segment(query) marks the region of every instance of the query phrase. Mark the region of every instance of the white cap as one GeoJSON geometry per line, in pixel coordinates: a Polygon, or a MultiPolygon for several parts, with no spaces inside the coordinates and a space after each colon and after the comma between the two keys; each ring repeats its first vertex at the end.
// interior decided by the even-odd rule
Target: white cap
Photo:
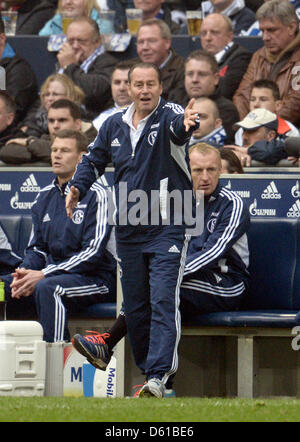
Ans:
{"type": "Polygon", "coordinates": [[[250,112],[242,121],[235,123],[237,125],[243,128],[243,129],[250,130],[258,128],[264,126],[272,129],[277,130],[278,126],[278,120],[276,115],[268,110],[262,108],[258,108],[250,112]]]}

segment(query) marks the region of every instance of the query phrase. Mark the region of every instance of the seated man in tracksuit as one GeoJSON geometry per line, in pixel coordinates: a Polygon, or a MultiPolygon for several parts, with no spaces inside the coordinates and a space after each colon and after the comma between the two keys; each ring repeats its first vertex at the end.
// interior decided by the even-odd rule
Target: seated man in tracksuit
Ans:
{"type": "Polygon", "coordinates": [[[192,237],[189,246],[181,290],[181,309],[184,319],[191,319],[192,315],[207,312],[236,310],[240,305],[241,301],[247,292],[249,277],[248,267],[249,263],[249,255],[247,233],[250,226],[250,218],[248,209],[239,196],[219,183],[219,177],[221,170],[221,160],[218,152],[204,143],[200,143],[193,146],[190,150],[190,160],[194,189],[204,191],[204,229],[201,235],[192,237]]]}
{"type": "Polygon", "coordinates": [[[76,167],[82,156],[87,150],[88,141],[81,132],[70,130],[63,130],[57,133],[51,148],[52,167],[56,177],[52,183],[42,189],[33,204],[32,209],[33,227],[29,244],[26,250],[24,260],[12,275],[13,280],[10,286],[11,278],[5,277],[6,286],[7,312],[8,320],[11,311],[26,309],[28,304],[35,304],[39,319],[44,331],[44,340],[51,342],[68,340],[67,317],[68,311],[77,311],[95,303],[115,301],[115,260],[108,248],[113,241],[110,241],[111,228],[108,224],[107,192],[99,183],[94,183],[74,211],[72,219],[68,218],[65,211],[65,196],[67,192],[68,182],[72,177],[76,167]]]}
{"type": "MultiPolygon", "coordinates": [[[[247,292],[249,277],[248,267],[249,263],[249,255],[247,233],[250,223],[249,211],[239,196],[219,183],[219,177],[221,173],[221,159],[219,150],[205,143],[199,143],[192,146],[189,151],[191,172],[195,192],[204,191],[204,225],[203,232],[197,236],[192,236],[189,244],[185,266],[184,275],[180,291],[180,308],[183,320],[191,320],[193,316],[209,312],[237,310],[247,292]]],[[[112,328],[105,336],[98,334],[82,336],[78,334],[73,337],[72,342],[75,348],[89,360],[96,367],[104,370],[109,362],[115,345],[127,333],[124,310],[120,314],[112,328]]],[[[164,397],[171,397],[175,394],[172,389],[172,379],[167,383],[164,397]]]]}

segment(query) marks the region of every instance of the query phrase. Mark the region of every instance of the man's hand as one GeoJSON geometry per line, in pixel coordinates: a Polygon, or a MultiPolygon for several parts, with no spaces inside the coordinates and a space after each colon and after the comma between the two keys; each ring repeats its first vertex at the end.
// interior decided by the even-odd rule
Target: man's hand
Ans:
{"type": "Polygon", "coordinates": [[[30,296],[33,292],[37,283],[45,277],[42,271],[20,268],[15,271],[12,275],[13,277],[13,281],[11,285],[10,284],[12,295],[11,293],[12,298],[20,299],[22,297],[26,297],[30,296]]]}
{"type": "Polygon", "coordinates": [[[194,126],[195,126],[197,118],[198,118],[198,112],[195,110],[193,110],[193,106],[195,102],[195,99],[192,98],[189,102],[185,109],[184,116],[184,124],[186,132],[188,132],[191,127],[194,126]]]}
{"type": "Polygon", "coordinates": [[[27,146],[27,138],[13,138],[15,139],[11,139],[6,142],[6,145],[14,143],[15,144],[17,144],[21,146],[27,146]]]}
{"type": "Polygon", "coordinates": [[[226,148],[234,151],[234,152],[238,157],[243,167],[250,167],[251,165],[251,157],[248,153],[248,147],[243,147],[232,145],[225,145],[224,148],[226,148]]]}
{"type": "Polygon", "coordinates": [[[290,156],[287,158],[292,164],[297,165],[298,165],[299,168],[300,166],[300,157],[298,158],[290,156]]]}
{"type": "Polygon", "coordinates": [[[62,47],[57,56],[58,61],[61,68],[63,68],[68,65],[74,63],[78,63],[80,57],[80,53],[77,54],[76,55],[71,46],[68,42],[65,42],[62,47]]]}
{"type": "Polygon", "coordinates": [[[75,208],[79,200],[80,193],[78,189],[76,187],[72,186],[71,187],[69,193],[67,194],[65,206],[66,206],[66,210],[68,217],[72,218],[74,208],[75,208]]]}

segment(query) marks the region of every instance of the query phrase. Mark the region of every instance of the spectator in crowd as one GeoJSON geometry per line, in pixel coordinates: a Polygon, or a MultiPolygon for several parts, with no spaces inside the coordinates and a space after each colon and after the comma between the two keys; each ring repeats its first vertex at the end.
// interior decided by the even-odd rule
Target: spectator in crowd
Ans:
{"type": "Polygon", "coordinates": [[[58,5],[57,13],[46,23],[39,33],[40,36],[49,36],[55,34],[63,34],[62,17],[62,13],[66,13],[66,15],[73,18],[78,17],[89,17],[94,20],[97,24],[100,32],[100,11],[98,6],[95,0],[79,0],[75,1],[67,0],[59,0],[58,5]]]}
{"type": "Polygon", "coordinates": [[[279,87],[282,104],[278,113],[280,117],[289,121],[297,127],[300,125],[300,116],[299,112],[300,102],[299,73],[300,45],[299,20],[291,3],[287,1],[271,0],[262,5],[257,12],[257,16],[262,33],[262,37],[264,42],[264,46],[253,54],[251,61],[240,85],[234,96],[234,102],[239,110],[241,119],[249,112],[249,103],[250,95],[253,83],[259,79],[266,79],[273,80],[279,87]]]}
{"type": "Polygon", "coordinates": [[[205,96],[211,99],[217,104],[222,122],[227,135],[227,143],[233,142],[234,138],[234,133],[233,124],[239,120],[239,115],[237,110],[232,101],[222,96],[218,89],[219,79],[218,65],[213,55],[201,50],[196,50],[187,57],[185,61],[185,99],[178,103],[184,106],[188,99],[205,96]]]}
{"type": "Polygon", "coordinates": [[[237,174],[244,173],[244,169],[243,168],[240,160],[238,156],[231,150],[223,147],[219,149],[219,152],[221,157],[222,169],[221,173],[224,174],[237,174]]]}
{"type": "Polygon", "coordinates": [[[113,70],[111,81],[111,89],[112,97],[115,105],[101,113],[93,120],[93,124],[98,131],[103,123],[108,117],[130,105],[132,101],[128,93],[128,74],[129,70],[132,65],[132,61],[123,61],[116,64],[113,70]]]}
{"type": "Polygon", "coordinates": [[[14,101],[12,97],[4,90],[0,90],[0,154],[2,149],[9,140],[16,137],[20,137],[24,136],[22,131],[20,131],[14,121],[15,121],[16,106],[14,101]]]}
{"type": "MultiPolygon", "coordinates": [[[[258,80],[254,82],[251,90],[249,107],[251,111],[255,109],[262,108],[266,109],[273,113],[278,114],[282,105],[282,101],[280,99],[280,94],[278,86],[274,81],[266,79],[262,80],[258,80]]],[[[281,137],[299,136],[299,130],[291,123],[283,119],[277,115],[278,122],[278,126],[277,133],[281,137]]],[[[242,137],[243,129],[241,128],[236,131],[235,136],[235,144],[242,146],[243,144],[242,137]]]]}
{"type": "Polygon", "coordinates": [[[41,29],[47,21],[51,19],[55,13],[57,6],[58,0],[6,0],[2,10],[13,10],[18,12],[16,31],[16,35],[38,34],[41,29]]]}
{"type": "MultiPolygon", "coordinates": [[[[96,139],[90,149],[89,155],[85,155],[77,168],[66,201],[67,213],[71,216],[74,208],[93,182],[104,173],[106,165],[112,160],[115,170],[115,187],[117,214],[116,232],[118,255],[122,269],[122,286],[127,325],[131,344],[136,364],[147,377],[147,382],[143,387],[139,395],[163,397],[167,380],[177,370],[177,348],[180,335],[180,320],[178,308],[179,287],[184,263],[187,244],[185,240],[186,226],[182,223],[175,225],[174,208],[167,214],[167,193],[174,189],[181,193],[189,189],[192,196],[192,184],[186,156],[186,147],[193,130],[197,128],[196,113],[192,108],[193,99],[184,110],[176,104],[167,105],[161,96],[162,90],[160,71],[153,63],[138,63],[129,70],[129,92],[133,102],[126,111],[117,113],[107,119],[102,126],[96,139]],[[142,214],[135,219],[130,217],[124,226],[124,210],[120,205],[138,189],[152,203],[145,206],[142,214]],[[123,190],[124,180],[128,186],[123,190]]],[[[130,202],[127,208],[135,210],[130,202]]]]}
{"type": "Polygon", "coordinates": [[[219,88],[221,95],[231,100],[241,81],[251,59],[252,53],[239,44],[233,41],[234,34],[232,22],[228,16],[218,13],[211,13],[203,20],[200,31],[201,45],[203,49],[215,56],[217,62],[219,67],[219,88]]]}
{"type": "Polygon", "coordinates": [[[241,121],[235,124],[237,127],[241,127],[243,130],[243,147],[228,145],[224,147],[234,150],[234,151],[239,156],[243,166],[251,166],[251,159],[262,162],[268,165],[275,165],[281,160],[287,158],[287,154],[284,148],[284,143],[282,138],[278,137],[278,118],[275,114],[263,108],[259,108],[252,111],[241,121]]]}
{"type": "Polygon", "coordinates": [[[184,87],[184,58],[176,53],[171,46],[171,33],[167,24],[162,20],[154,18],[147,20],[141,24],[137,34],[137,52],[139,57],[138,61],[154,63],[161,71],[163,88],[162,96],[165,100],[177,103],[182,102],[184,95],[183,89],[184,87]]]}
{"type": "Polygon", "coordinates": [[[67,40],[62,47],[57,56],[58,61],[60,68],[58,72],[66,74],[78,86],[82,89],[85,95],[85,99],[84,103],[86,108],[88,119],[93,120],[101,112],[109,107],[113,104],[111,94],[110,79],[113,68],[117,61],[113,56],[105,52],[102,42],[98,27],[95,21],[87,17],[81,17],[73,20],[67,29],[67,40]]]}
{"type": "Polygon", "coordinates": [[[200,123],[199,128],[194,131],[192,136],[190,140],[190,146],[199,142],[204,142],[212,145],[216,147],[223,146],[226,138],[226,133],[222,125],[218,108],[214,101],[206,97],[202,97],[195,99],[193,109],[197,111],[198,115],[199,123],[200,123]]]}
{"type": "Polygon", "coordinates": [[[15,100],[16,106],[16,110],[15,121],[18,123],[24,118],[29,108],[36,99],[38,95],[38,88],[35,76],[29,64],[17,54],[12,47],[6,40],[3,21],[0,18],[0,67],[4,68],[5,72],[6,84],[5,88],[11,97],[15,100]]]}
{"type": "Polygon", "coordinates": [[[172,17],[170,9],[165,3],[165,0],[133,0],[134,4],[134,7],[138,9],[142,9],[143,13],[142,19],[143,21],[156,18],[161,20],[167,24],[170,30],[171,34],[181,34],[181,27],[179,24],[172,20],[172,17]]]}
{"type": "Polygon", "coordinates": [[[85,122],[81,120],[80,108],[73,102],[67,99],[59,99],[52,103],[48,110],[48,130],[49,134],[43,134],[40,138],[32,136],[25,138],[20,138],[12,139],[5,144],[0,152],[0,158],[4,163],[11,164],[42,162],[51,164],[51,145],[56,134],[63,129],[70,129],[80,131],[87,137],[89,144],[93,141],[97,135],[97,131],[91,122],[85,122]]]}
{"type": "MultiPolygon", "coordinates": [[[[247,31],[242,31],[241,35],[246,36],[261,36],[262,34],[260,29],[259,22],[257,19],[250,27],[247,31]]],[[[298,17],[300,17],[300,0],[289,0],[292,5],[295,9],[295,11],[298,17]]],[[[262,4],[271,0],[263,0],[259,6],[262,6],[262,4]]],[[[258,7],[255,11],[256,13],[257,11],[258,7]]]]}
{"type": "Polygon", "coordinates": [[[12,249],[11,245],[4,231],[0,224],[0,275],[4,275],[14,271],[14,269],[18,267],[22,260],[21,257],[14,253],[12,249]]]}
{"type": "Polygon", "coordinates": [[[209,1],[203,1],[201,5],[202,10],[205,18],[209,14],[216,12],[216,13],[220,13],[230,18],[233,24],[234,31],[234,35],[237,36],[244,30],[247,30],[255,21],[255,13],[250,9],[245,6],[245,0],[211,0],[209,1]]]}
{"type": "Polygon", "coordinates": [[[99,183],[94,183],[81,202],[80,206],[74,212],[72,219],[68,218],[65,211],[65,194],[68,183],[74,173],[76,166],[87,149],[87,138],[78,131],[65,130],[57,133],[51,147],[51,158],[53,171],[56,177],[52,183],[41,190],[32,207],[33,231],[24,259],[12,275],[13,279],[9,276],[1,276],[5,283],[7,306],[7,319],[19,313],[21,318],[24,311],[24,305],[30,307],[35,302],[37,313],[44,332],[44,340],[48,342],[68,341],[67,313],[73,310],[78,311],[92,304],[102,302],[111,302],[115,300],[115,261],[107,247],[112,228],[108,225],[107,202],[107,192],[99,183]]]}
{"type": "MultiPolygon", "coordinates": [[[[184,320],[190,320],[196,315],[211,312],[237,310],[248,289],[249,279],[248,265],[249,261],[249,253],[247,241],[247,234],[250,224],[249,212],[239,195],[220,185],[219,178],[222,171],[221,160],[219,150],[205,143],[198,143],[190,147],[189,155],[194,191],[204,191],[205,204],[204,209],[204,231],[200,236],[192,236],[189,245],[183,280],[180,291],[180,308],[184,320]],[[226,262],[226,266],[222,265],[226,262]]],[[[124,311],[121,312],[113,326],[106,335],[94,333],[93,340],[89,336],[75,335],[72,340],[73,346],[96,367],[105,370],[110,360],[114,346],[127,334],[127,329],[124,311]]],[[[173,397],[172,380],[167,383],[167,393],[164,397],[173,397]]]]}
{"type": "MultiPolygon", "coordinates": [[[[40,89],[40,96],[32,106],[26,117],[21,124],[21,128],[26,136],[34,136],[39,137],[44,134],[48,134],[48,111],[51,104],[56,100],[66,98],[81,106],[84,101],[85,97],[83,92],[69,77],[64,74],[55,73],[46,78],[40,89]]],[[[84,116],[84,108],[83,111],[84,116]]]]}

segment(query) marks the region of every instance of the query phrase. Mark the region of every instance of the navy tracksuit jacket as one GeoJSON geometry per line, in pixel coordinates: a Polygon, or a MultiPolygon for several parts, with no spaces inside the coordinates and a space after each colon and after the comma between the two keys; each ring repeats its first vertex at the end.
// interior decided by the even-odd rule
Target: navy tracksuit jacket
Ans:
{"type": "Polygon", "coordinates": [[[4,275],[10,272],[14,271],[15,268],[19,265],[22,260],[19,256],[14,253],[6,235],[1,226],[0,227],[0,275],[4,275]]]}
{"type": "Polygon", "coordinates": [[[105,166],[112,161],[114,168],[114,180],[117,210],[117,224],[116,228],[117,250],[122,272],[122,285],[126,318],[129,336],[136,363],[148,378],[157,377],[166,382],[170,374],[177,370],[177,350],[180,334],[179,289],[182,278],[187,244],[185,237],[185,227],[182,222],[175,226],[174,213],[171,208],[168,217],[168,192],[175,190],[182,195],[185,190],[193,191],[188,159],[187,145],[192,132],[186,133],[183,123],[184,119],[184,112],[181,106],[160,99],[158,106],[150,115],[136,145],[132,146],[130,136],[130,126],[122,119],[126,111],[118,113],[108,118],[101,128],[97,137],[90,147],[89,154],[84,156],[71,183],[80,190],[80,195],[84,196],[89,187],[105,170],[105,166]],[[136,209],[135,191],[142,191],[143,195],[150,203],[142,208],[143,215],[140,222],[135,225],[122,221],[124,213],[130,218],[130,214],[136,209]],[[157,223],[151,223],[151,216],[155,213],[157,223]],[[127,195],[122,190],[122,185],[126,185],[127,195]],[[156,196],[152,200],[153,190],[156,196]]]}
{"type": "MultiPolygon", "coordinates": [[[[67,310],[72,309],[78,310],[94,303],[115,301],[115,259],[107,248],[112,228],[108,225],[107,212],[107,192],[100,184],[95,183],[74,210],[72,219],[68,218],[65,209],[65,185],[61,189],[56,180],[41,190],[32,207],[32,216],[33,226],[30,240],[25,252],[25,258],[19,266],[34,270],[41,270],[46,277],[37,283],[34,292],[34,297],[39,318],[44,330],[44,339],[49,342],[67,340],[69,339],[67,327],[67,310]]],[[[16,304],[21,301],[9,299],[16,304]]]]}
{"type": "Polygon", "coordinates": [[[211,196],[205,198],[204,213],[204,229],[202,235],[192,237],[189,246],[181,290],[181,298],[183,315],[187,314],[189,319],[191,314],[196,314],[215,311],[224,311],[234,310],[239,307],[240,302],[247,291],[249,280],[249,254],[247,232],[250,225],[250,218],[248,208],[236,193],[219,184],[211,196]]]}

